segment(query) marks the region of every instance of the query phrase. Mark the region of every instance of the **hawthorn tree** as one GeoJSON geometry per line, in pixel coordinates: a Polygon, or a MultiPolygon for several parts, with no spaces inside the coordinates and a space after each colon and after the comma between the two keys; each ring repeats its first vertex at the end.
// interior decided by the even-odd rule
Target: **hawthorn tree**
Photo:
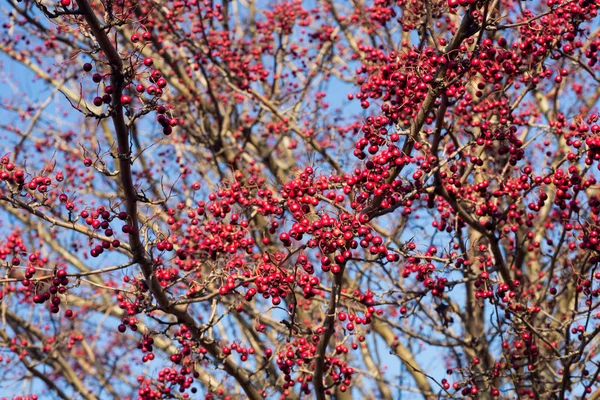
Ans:
{"type": "Polygon", "coordinates": [[[15,399],[167,399],[171,398],[250,399],[532,398],[539,399],[599,398],[600,189],[599,48],[598,0],[316,0],[312,1],[196,0],[5,0],[2,5],[0,46],[2,69],[0,188],[0,394],[15,399]]]}

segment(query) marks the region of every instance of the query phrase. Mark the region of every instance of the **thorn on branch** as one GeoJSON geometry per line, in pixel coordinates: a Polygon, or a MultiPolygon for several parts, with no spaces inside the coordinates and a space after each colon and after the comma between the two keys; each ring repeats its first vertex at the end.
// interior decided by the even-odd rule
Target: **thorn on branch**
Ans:
{"type": "Polygon", "coordinates": [[[149,204],[154,205],[164,204],[166,201],[165,199],[155,200],[151,200],[147,197],[143,191],[140,193],[136,193],[136,200],[140,202],[149,204]]]}

